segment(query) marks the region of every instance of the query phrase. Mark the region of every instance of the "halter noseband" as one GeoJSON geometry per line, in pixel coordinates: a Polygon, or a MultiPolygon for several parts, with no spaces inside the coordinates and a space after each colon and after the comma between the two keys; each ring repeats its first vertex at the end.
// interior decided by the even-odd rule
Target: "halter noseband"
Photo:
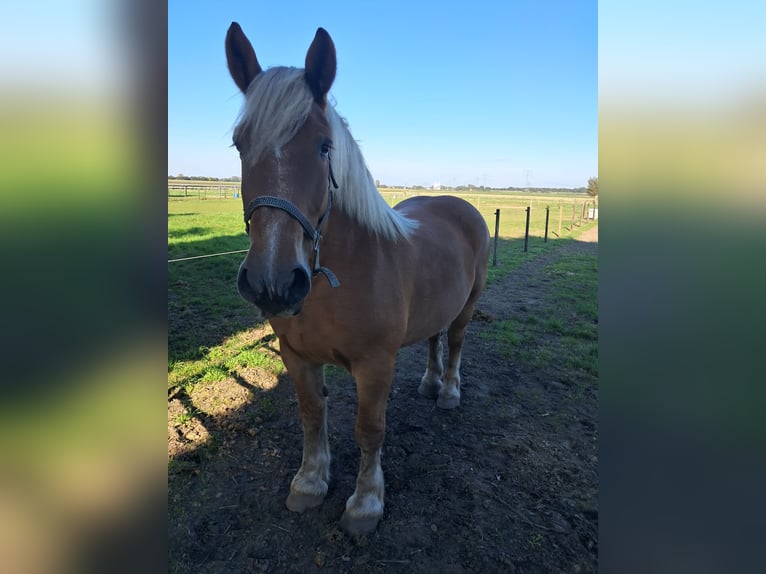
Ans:
{"type": "Polygon", "coordinates": [[[271,196],[261,196],[254,199],[250,202],[244,212],[245,231],[249,233],[251,216],[258,207],[272,207],[285,211],[300,223],[306,236],[313,241],[314,261],[312,275],[323,274],[327,279],[331,287],[338,287],[340,283],[334,273],[325,267],[319,265],[319,243],[322,237],[321,231],[329,214],[333,198],[333,186],[336,190],[338,186],[334,176],[328,156],[329,173],[328,178],[328,197],[326,209],[320,217],[316,227],[313,227],[304,214],[290,202],[282,198],[271,196]]]}

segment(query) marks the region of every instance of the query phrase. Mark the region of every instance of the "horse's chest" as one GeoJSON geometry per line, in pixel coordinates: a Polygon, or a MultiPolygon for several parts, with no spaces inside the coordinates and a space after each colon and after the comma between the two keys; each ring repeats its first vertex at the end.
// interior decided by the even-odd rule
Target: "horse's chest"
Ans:
{"type": "Polygon", "coordinates": [[[272,322],[272,326],[280,341],[280,346],[287,345],[293,351],[306,361],[314,363],[327,363],[334,362],[334,349],[342,345],[341,333],[332,334],[320,323],[307,323],[296,318],[288,322],[272,322]]]}

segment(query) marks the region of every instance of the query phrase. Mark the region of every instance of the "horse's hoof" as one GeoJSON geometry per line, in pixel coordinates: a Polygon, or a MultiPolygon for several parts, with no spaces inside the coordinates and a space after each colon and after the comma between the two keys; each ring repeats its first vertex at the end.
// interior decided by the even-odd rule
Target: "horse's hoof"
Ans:
{"type": "Polygon", "coordinates": [[[319,506],[323,501],[325,497],[324,495],[316,495],[296,493],[291,493],[287,496],[286,505],[289,510],[293,512],[302,513],[306,510],[312,508],[319,506]]]}
{"type": "Polygon", "coordinates": [[[443,385],[442,381],[432,382],[423,380],[418,388],[418,393],[422,396],[432,399],[437,398],[439,392],[443,385]]]}
{"type": "Polygon", "coordinates": [[[460,396],[450,395],[446,396],[439,396],[437,400],[437,406],[442,409],[446,410],[450,410],[456,408],[460,406],[460,396]]]}
{"type": "Polygon", "coordinates": [[[341,528],[348,534],[354,536],[359,536],[371,533],[375,530],[381,517],[369,516],[364,516],[359,518],[349,517],[348,512],[344,512],[340,521],[341,528]]]}

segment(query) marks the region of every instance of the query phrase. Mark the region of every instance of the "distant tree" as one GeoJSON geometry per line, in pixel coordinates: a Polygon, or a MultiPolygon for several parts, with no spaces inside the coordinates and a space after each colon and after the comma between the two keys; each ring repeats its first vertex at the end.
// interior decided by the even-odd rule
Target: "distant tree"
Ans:
{"type": "Polygon", "coordinates": [[[589,195],[593,197],[598,197],[598,177],[592,177],[588,179],[587,191],[589,195]]]}
{"type": "Polygon", "coordinates": [[[376,187],[380,187],[380,181],[379,179],[375,179],[375,185],[376,187]]]}

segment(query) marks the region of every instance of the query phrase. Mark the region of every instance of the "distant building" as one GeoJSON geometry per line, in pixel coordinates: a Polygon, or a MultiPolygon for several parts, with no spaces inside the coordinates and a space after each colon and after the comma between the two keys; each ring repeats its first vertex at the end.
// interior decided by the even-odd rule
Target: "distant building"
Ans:
{"type": "Polygon", "coordinates": [[[435,190],[441,190],[441,186],[440,182],[434,182],[432,185],[432,189],[435,190]]]}

